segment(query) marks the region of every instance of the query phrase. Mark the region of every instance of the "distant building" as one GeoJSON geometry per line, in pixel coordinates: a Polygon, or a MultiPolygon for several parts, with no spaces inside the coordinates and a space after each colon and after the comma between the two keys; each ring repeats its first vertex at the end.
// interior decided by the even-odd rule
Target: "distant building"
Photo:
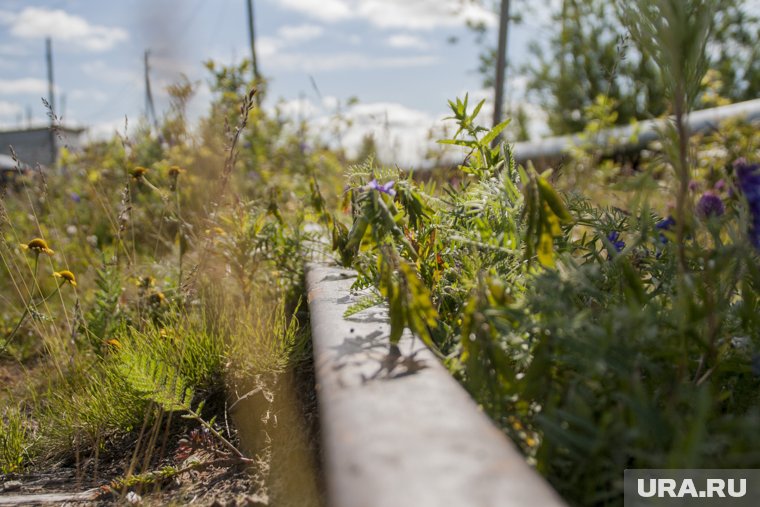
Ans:
{"type": "Polygon", "coordinates": [[[42,166],[51,166],[55,163],[54,152],[56,157],[60,148],[65,147],[75,151],[81,148],[83,142],[82,135],[85,129],[60,126],[52,133],[49,127],[45,127],[0,131],[0,154],[11,156],[11,145],[22,165],[34,167],[38,164],[42,166]]]}
{"type": "Polygon", "coordinates": [[[20,170],[24,170],[24,167],[20,167],[12,157],[0,153],[0,193],[10,184],[17,180],[18,175],[20,174],[20,170]]]}
{"type": "Polygon", "coordinates": [[[11,157],[6,155],[0,154],[0,171],[13,170],[16,168],[16,163],[11,157]]]}

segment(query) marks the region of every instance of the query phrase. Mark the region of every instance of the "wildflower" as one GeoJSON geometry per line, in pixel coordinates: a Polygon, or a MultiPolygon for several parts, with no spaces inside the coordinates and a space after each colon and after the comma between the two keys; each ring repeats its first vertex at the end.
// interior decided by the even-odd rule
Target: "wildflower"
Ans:
{"type": "Polygon", "coordinates": [[[146,174],[147,174],[148,170],[147,168],[141,166],[137,166],[129,171],[130,176],[136,181],[141,181],[146,174]]]}
{"type": "Polygon", "coordinates": [[[702,218],[706,218],[722,216],[725,212],[725,207],[723,202],[718,195],[711,191],[705,191],[699,200],[696,209],[698,215],[702,218]]]}
{"type": "Polygon", "coordinates": [[[181,173],[186,172],[178,166],[171,166],[168,171],[168,174],[170,178],[170,191],[176,191],[177,187],[178,178],[181,173]]]}
{"type": "Polygon", "coordinates": [[[607,236],[608,241],[609,241],[618,253],[622,251],[626,246],[625,242],[620,239],[620,235],[618,231],[611,231],[607,236]]]}
{"type": "Polygon", "coordinates": [[[36,254],[44,253],[51,256],[56,252],[49,248],[45,240],[40,238],[35,238],[28,243],[20,245],[22,249],[31,251],[36,254]]]}
{"type": "Polygon", "coordinates": [[[171,166],[168,171],[168,175],[171,177],[176,179],[180,174],[186,172],[178,166],[171,166]]]}
{"type": "Polygon", "coordinates": [[[160,306],[165,300],[165,295],[160,291],[154,291],[149,295],[148,299],[149,303],[153,306],[160,306]]]}
{"type": "Polygon", "coordinates": [[[117,349],[121,349],[123,347],[122,346],[119,340],[113,338],[106,341],[107,344],[117,349]]]}
{"type": "Polygon", "coordinates": [[[664,233],[664,232],[673,230],[671,229],[676,223],[675,219],[671,216],[669,216],[662,220],[655,225],[655,228],[659,230],[659,238],[660,242],[664,244],[668,242],[667,238],[664,233]]]}
{"type": "Polygon", "coordinates": [[[369,189],[377,191],[383,193],[395,198],[396,192],[393,188],[396,182],[392,180],[384,184],[380,185],[375,178],[369,182],[368,187],[369,189]]]}
{"type": "Polygon", "coordinates": [[[53,275],[54,277],[62,279],[64,283],[68,282],[76,288],[77,284],[75,276],[71,271],[67,270],[61,270],[63,271],[54,272],[53,275]]]}
{"type": "Polygon", "coordinates": [[[155,284],[155,278],[149,275],[142,277],[137,281],[137,285],[140,289],[145,290],[152,288],[155,284]]]}
{"type": "Polygon", "coordinates": [[[213,227],[215,228],[207,229],[206,228],[205,233],[211,236],[215,235],[222,236],[226,235],[226,231],[220,227],[213,227]]]}
{"type": "Polygon", "coordinates": [[[78,203],[82,200],[81,199],[80,195],[75,192],[71,192],[69,195],[72,201],[76,202],[74,203],[78,203]]]}
{"type": "Polygon", "coordinates": [[[751,243],[755,248],[760,250],[760,164],[751,164],[745,159],[741,158],[734,162],[734,167],[736,174],[738,186],[746,198],[748,204],[750,217],[749,238],[751,243]]]}

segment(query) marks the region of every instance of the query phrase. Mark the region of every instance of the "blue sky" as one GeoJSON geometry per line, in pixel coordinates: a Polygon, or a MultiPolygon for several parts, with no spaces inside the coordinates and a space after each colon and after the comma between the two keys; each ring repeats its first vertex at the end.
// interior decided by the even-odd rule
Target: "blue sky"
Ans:
{"type": "MultiPolygon", "coordinates": [[[[426,133],[446,114],[446,100],[468,92],[477,97],[488,97],[476,72],[478,51],[473,35],[465,26],[465,19],[483,20],[493,27],[489,35],[495,40],[495,16],[485,9],[457,0],[255,0],[260,69],[271,81],[266,108],[279,103],[284,111],[311,119],[316,129],[327,130],[339,105],[354,126],[341,140],[351,149],[365,133],[373,132],[381,144],[384,158],[414,164],[426,149],[426,133]],[[349,96],[360,99],[357,105],[345,108],[349,96]],[[321,97],[314,91],[309,76],[315,78],[321,97]]],[[[28,108],[36,125],[45,122],[45,111],[39,98],[47,95],[43,38],[53,36],[58,111],[68,123],[87,126],[91,137],[100,137],[123,127],[125,114],[133,124],[144,113],[143,50],[151,50],[153,89],[159,111],[166,106],[165,87],[184,73],[193,81],[205,82],[207,75],[201,63],[209,58],[226,63],[248,56],[248,45],[245,0],[135,0],[119,1],[73,0],[4,0],[0,5],[0,128],[12,128],[25,122],[28,108]]],[[[538,32],[539,22],[534,20],[513,29],[510,39],[512,60],[523,63],[529,39],[538,32]]],[[[191,105],[191,118],[204,113],[210,96],[204,84],[191,105]]],[[[511,86],[515,97],[519,96],[520,80],[514,80],[511,86]]]]}

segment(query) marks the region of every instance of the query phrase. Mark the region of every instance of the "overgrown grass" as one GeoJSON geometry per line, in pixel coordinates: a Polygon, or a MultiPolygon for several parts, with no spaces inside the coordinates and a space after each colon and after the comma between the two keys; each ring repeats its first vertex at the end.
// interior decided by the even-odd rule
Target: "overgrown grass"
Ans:
{"type": "Polygon", "coordinates": [[[22,411],[16,408],[9,407],[5,410],[0,419],[0,473],[5,474],[12,474],[20,471],[27,457],[27,452],[28,448],[31,444],[27,428],[28,422],[22,411]]]}
{"type": "MultiPolygon", "coordinates": [[[[696,96],[704,60],[703,48],[679,46],[706,37],[705,26],[688,26],[703,19],[684,14],[704,3],[648,0],[630,8],[650,9],[637,22],[641,30],[660,30],[659,35],[644,34],[645,53],[659,36],[658,61],[668,61],[675,124],[639,160],[636,168],[603,158],[604,151],[583,146],[559,172],[516,166],[509,144],[491,145],[504,126],[478,127],[477,117],[483,103],[470,107],[467,98],[449,103],[459,131],[445,143],[464,147],[461,182],[439,188],[403,177],[399,171],[367,164],[348,170],[351,225],[343,226],[338,215],[324,217],[331,226],[336,257],[359,272],[354,288],[375,290],[348,312],[385,301],[389,307],[392,344],[407,327],[434,349],[489,415],[517,443],[525,455],[572,505],[621,505],[623,470],[633,468],[751,468],[760,465],[760,458],[753,441],[760,415],[759,322],[760,169],[756,126],[729,121],[707,136],[692,137],[684,127],[684,116],[696,96]],[[688,34],[674,42],[671,33],[688,34]]],[[[608,101],[600,97],[598,115],[607,115],[608,101]]]]}
{"type": "Polygon", "coordinates": [[[262,439],[247,457],[236,447],[237,430],[228,424],[228,411],[256,387],[269,404],[279,377],[305,358],[305,336],[296,317],[303,262],[314,244],[302,226],[309,212],[295,194],[306,195],[309,183],[303,175],[322,168],[328,190],[338,181],[328,169],[339,166],[333,154],[321,148],[305,155],[298,139],[279,122],[254,108],[253,94],[246,89],[246,65],[214,70],[216,99],[208,119],[195,131],[185,124],[183,108],[193,89],[190,85],[172,87],[173,105],[158,133],[143,125],[131,139],[124,135],[86,147],[80,154],[63,153],[58,169],[24,172],[7,185],[0,201],[0,295],[6,303],[0,309],[0,361],[20,364],[26,373],[7,388],[0,442],[0,470],[4,474],[64,465],[77,467],[77,476],[95,484],[117,471],[125,476],[118,484],[131,484],[130,476],[153,477],[155,469],[182,470],[175,454],[178,437],[202,430],[212,436],[208,444],[213,459],[254,469],[266,468],[268,442],[262,439]]]}

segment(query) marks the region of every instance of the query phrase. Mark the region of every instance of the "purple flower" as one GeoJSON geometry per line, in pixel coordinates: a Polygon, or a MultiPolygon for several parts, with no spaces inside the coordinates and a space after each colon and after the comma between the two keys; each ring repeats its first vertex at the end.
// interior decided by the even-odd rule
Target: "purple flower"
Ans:
{"type": "Polygon", "coordinates": [[[723,202],[718,195],[711,191],[705,191],[698,202],[696,208],[697,214],[702,218],[706,218],[722,216],[725,212],[725,207],[723,202]]]}
{"type": "Polygon", "coordinates": [[[369,182],[368,187],[369,189],[378,191],[386,194],[395,198],[396,192],[393,188],[396,182],[392,180],[382,185],[379,184],[376,179],[369,182]]]}
{"type": "Polygon", "coordinates": [[[676,223],[675,219],[671,216],[669,216],[662,220],[655,225],[655,228],[660,231],[659,236],[660,242],[664,244],[668,242],[666,237],[663,232],[672,230],[672,228],[676,223]]]}
{"type": "Polygon", "coordinates": [[[740,158],[734,162],[734,167],[739,188],[746,198],[748,205],[750,217],[749,236],[750,241],[755,248],[760,250],[760,164],[750,164],[745,158],[740,158]]]}
{"type": "Polygon", "coordinates": [[[607,236],[608,241],[609,241],[618,253],[622,251],[626,246],[625,242],[620,239],[620,235],[618,231],[611,231],[607,236]]]}
{"type": "Polygon", "coordinates": [[[78,203],[81,201],[81,197],[75,192],[71,192],[70,194],[70,198],[76,203],[78,203]]]}

